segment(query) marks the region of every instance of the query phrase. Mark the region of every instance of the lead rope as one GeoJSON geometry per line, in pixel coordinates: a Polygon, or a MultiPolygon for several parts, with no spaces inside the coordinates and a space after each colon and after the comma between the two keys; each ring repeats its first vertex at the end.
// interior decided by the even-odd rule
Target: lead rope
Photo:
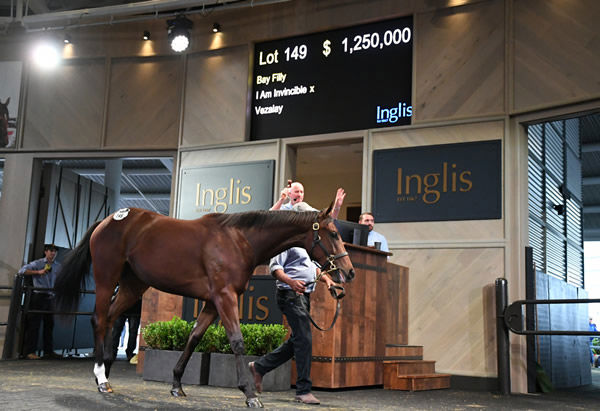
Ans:
{"type": "Polygon", "coordinates": [[[338,317],[341,304],[341,299],[345,296],[345,292],[343,287],[333,285],[329,290],[331,294],[337,301],[335,314],[331,324],[328,328],[324,329],[319,326],[313,319],[307,310],[307,314],[311,322],[318,330],[323,331],[327,331],[332,329],[338,317]],[[341,291],[336,293],[336,289],[341,291]]]}
{"type": "MultiPolygon", "coordinates": [[[[348,255],[347,252],[336,255],[330,255],[321,242],[320,236],[318,235],[319,223],[315,222],[313,225],[313,244],[310,252],[311,254],[316,245],[319,245],[327,257],[328,266],[328,270],[322,270],[315,280],[305,284],[306,287],[314,283],[315,285],[320,280],[322,276],[338,269],[334,262],[337,259],[348,255]]],[[[327,331],[332,329],[338,317],[342,299],[345,295],[345,291],[343,287],[335,285],[333,285],[328,289],[333,298],[337,301],[335,314],[331,324],[328,328],[325,329],[320,327],[312,318],[309,311],[304,308],[312,324],[320,331],[327,331]]]]}
{"type": "MultiPolygon", "coordinates": [[[[345,291],[343,287],[335,285],[333,285],[328,289],[333,298],[337,301],[335,314],[331,324],[328,328],[325,329],[320,327],[313,319],[310,314],[309,310],[307,310],[302,304],[302,308],[305,310],[308,317],[311,322],[318,330],[323,331],[327,331],[332,329],[338,317],[342,299],[345,295],[345,291]]],[[[309,286],[317,281],[312,281],[305,284],[305,286],[309,286]]],[[[319,278],[323,275],[321,274],[319,278]]]]}

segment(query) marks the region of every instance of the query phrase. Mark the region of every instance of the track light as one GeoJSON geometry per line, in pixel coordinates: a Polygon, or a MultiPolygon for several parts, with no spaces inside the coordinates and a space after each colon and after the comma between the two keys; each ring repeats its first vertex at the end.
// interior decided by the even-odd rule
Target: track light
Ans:
{"type": "Polygon", "coordinates": [[[213,33],[221,32],[220,31],[221,29],[220,24],[215,22],[212,29],[213,33]]]}
{"type": "Polygon", "coordinates": [[[190,39],[190,35],[189,30],[191,30],[193,26],[193,22],[182,15],[178,15],[175,19],[167,21],[168,33],[168,37],[169,43],[173,51],[177,52],[181,52],[187,49],[189,45],[190,39]]]}
{"type": "Polygon", "coordinates": [[[38,44],[34,47],[32,55],[33,60],[36,66],[43,69],[51,69],[57,67],[61,60],[61,55],[58,49],[57,45],[47,41],[38,44]]]}
{"type": "Polygon", "coordinates": [[[143,40],[148,41],[146,40],[150,40],[150,32],[147,30],[146,29],[143,33],[143,40]]]}
{"type": "Polygon", "coordinates": [[[66,44],[70,44],[71,42],[71,38],[70,34],[65,34],[63,41],[66,44]]]}

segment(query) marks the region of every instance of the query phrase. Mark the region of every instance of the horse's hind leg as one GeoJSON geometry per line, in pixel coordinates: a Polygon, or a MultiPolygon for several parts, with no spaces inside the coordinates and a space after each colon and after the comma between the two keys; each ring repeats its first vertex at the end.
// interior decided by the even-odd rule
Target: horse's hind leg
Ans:
{"type": "Polygon", "coordinates": [[[112,339],[109,332],[116,317],[129,306],[125,302],[129,295],[135,294],[137,298],[131,299],[130,304],[134,303],[145,290],[147,286],[134,276],[127,267],[123,268],[122,263],[114,260],[100,260],[101,262],[94,261],[94,270],[96,282],[96,308],[92,321],[95,337],[95,359],[94,372],[98,386],[98,391],[102,393],[111,393],[112,389],[109,383],[107,370],[109,370],[112,363],[112,339]],[[111,307],[110,301],[118,280],[120,281],[123,292],[120,299],[124,303],[117,303],[111,307]]]}
{"type": "Polygon", "coordinates": [[[103,357],[105,368],[106,377],[109,377],[111,367],[114,360],[113,354],[114,350],[113,344],[112,331],[113,326],[118,317],[126,310],[138,301],[138,300],[146,290],[148,286],[136,277],[126,264],[119,282],[119,289],[115,299],[111,304],[108,311],[107,326],[107,331],[104,340],[104,355],[103,357]]]}
{"type": "Polygon", "coordinates": [[[189,337],[184,350],[173,370],[173,385],[170,392],[174,397],[187,396],[182,389],[181,383],[181,379],[188,362],[195,348],[200,341],[209,325],[214,321],[217,315],[217,311],[211,301],[207,301],[204,306],[196,321],[196,323],[189,337]]]}
{"type": "Polygon", "coordinates": [[[105,349],[104,344],[108,326],[107,321],[107,314],[113,289],[109,289],[98,285],[96,283],[96,306],[95,313],[92,318],[92,325],[94,330],[95,340],[95,359],[94,372],[99,392],[104,393],[111,393],[112,389],[108,382],[104,360],[104,353],[105,349]]]}
{"type": "Polygon", "coordinates": [[[248,407],[257,408],[262,408],[263,405],[257,396],[254,381],[246,364],[243,357],[245,353],[244,343],[240,328],[239,319],[237,294],[231,290],[222,290],[218,297],[214,298],[214,302],[227,333],[231,348],[235,356],[238,381],[238,388],[246,395],[246,403],[248,407]]]}

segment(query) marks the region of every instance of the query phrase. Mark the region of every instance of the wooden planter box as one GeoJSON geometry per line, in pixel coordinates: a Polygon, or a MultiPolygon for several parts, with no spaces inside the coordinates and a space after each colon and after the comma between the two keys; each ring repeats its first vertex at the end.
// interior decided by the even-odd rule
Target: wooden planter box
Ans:
{"type": "MultiPolygon", "coordinates": [[[[173,369],[182,353],[181,351],[146,349],[143,370],[143,379],[154,381],[169,382],[173,382],[173,369]]],[[[210,360],[210,356],[208,353],[194,352],[191,357],[187,365],[181,380],[182,384],[204,385],[208,384],[208,380],[210,360]]]]}
{"type": "MultiPolygon", "coordinates": [[[[220,387],[230,387],[234,388],[238,386],[235,358],[234,354],[211,353],[208,385],[220,387]]],[[[263,379],[263,391],[282,391],[289,390],[291,386],[291,360],[281,366],[266,374],[263,379]]],[[[258,359],[258,356],[244,356],[244,364],[258,359]]]]}

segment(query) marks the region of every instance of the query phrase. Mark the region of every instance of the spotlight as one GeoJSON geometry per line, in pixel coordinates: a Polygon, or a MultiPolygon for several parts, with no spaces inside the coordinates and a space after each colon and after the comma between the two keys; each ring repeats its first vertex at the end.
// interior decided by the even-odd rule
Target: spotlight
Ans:
{"type": "Polygon", "coordinates": [[[178,15],[175,19],[167,21],[168,33],[168,37],[169,43],[173,51],[177,52],[181,52],[187,49],[190,41],[190,37],[189,30],[191,30],[193,26],[193,22],[182,15],[178,15]]]}
{"type": "Polygon", "coordinates": [[[143,32],[143,40],[148,41],[146,40],[150,40],[150,32],[146,30],[146,31],[143,32]]]}
{"type": "Polygon", "coordinates": [[[72,42],[70,34],[65,34],[63,41],[66,44],[70,44],[72,42]]]}
{"type": "Polygon", "coordinates": [[[221,32],[220,31],[221,29],[220,24],[215,22],[212,29],[213,33],[221,32]]]}
{"type": "Polygon", "coordinates": [[[60,53],[56,46],[50,43],[40,43],[34,48],[33,53],[33,60],[36,65],[41,68],[46,69],[50,69],[56,67],[59,63],[61,59],[60,53]]]}

